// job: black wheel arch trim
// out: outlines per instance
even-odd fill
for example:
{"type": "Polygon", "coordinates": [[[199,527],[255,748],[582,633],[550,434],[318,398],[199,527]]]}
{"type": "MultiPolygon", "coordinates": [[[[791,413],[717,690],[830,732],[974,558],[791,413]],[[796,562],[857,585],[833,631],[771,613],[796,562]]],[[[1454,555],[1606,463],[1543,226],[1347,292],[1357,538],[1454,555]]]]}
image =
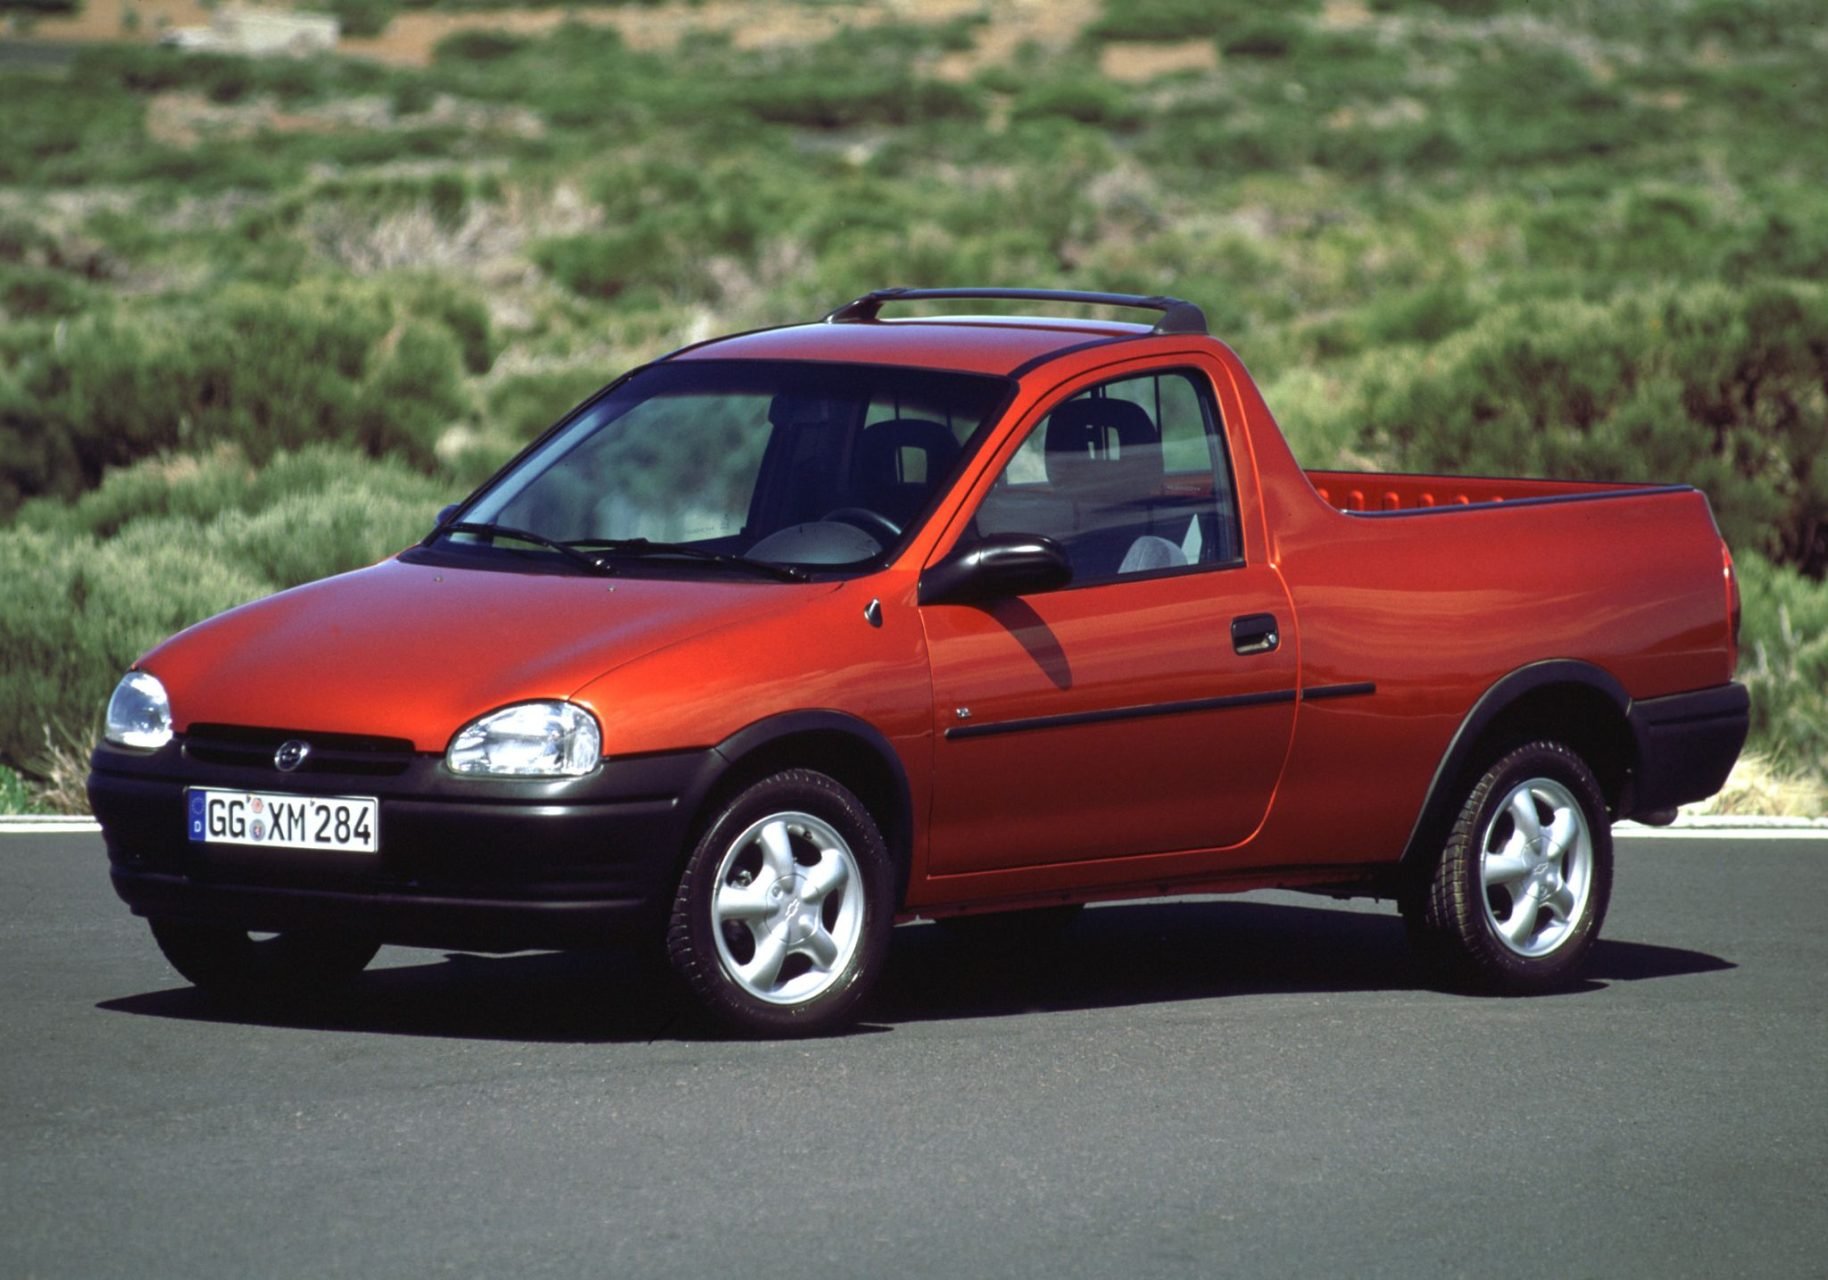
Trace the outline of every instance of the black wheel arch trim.
{"type": "MultiPolygon", "coordinates": [[[[1654,698],[1633,700],[1618,679],[1593,663],[1559,658],[1530,664],[1512,671],[1488,688],[1463,719],[1436,769],[1400,861],[1404,870],[1426,865],[1452,821],[1454,784],[1476,763],[1475,753],[1488,730],[1529,695],[1555,687],[1578,687],[1600,695],[1618,712],[1619,745],[1627,754],[1609,802],[1615,804],[1614,819],[1651,814],[1712,795],[1723,784],[1744,743],[1749,724],[1749,699],[1745,687],[1735,682],[1654,698]]],[[[1588,760],[1597,772],[1600,762],[1588,760]]]]}
{"type": "Polygon", "coordinates": [[[1445,835],[1459,800],[1452,792],[1455,784],[1475,762],[1475,753],[1486,731],[1526,696],[1551,687],[1576,685],[1599,693],[1616,708],[1622,720],[1628,715],[1632,700],[1622,684],[1607,671],[1591,663],[1561,658],[1533,663],[1510,672],[1488,687],[1466,714],[1438,764],[1400,860],[1403,869],[1425,866],[1445,835]]]}
{"type": "MultiPolygon", "coordinates": [[[[780,713],[749,724],[716,744],[712,751],[722,762],[712,778],[689,799],[694,811],[701,814],[706,802],[732,775],[739,775],[746,761],[791,738],[847,738],[867,751],[888,779],[890,812],[878,812],[868,795],[857,797],[878,823],[897,870],[896,902],[904,896],[912,862],[914,809],[912,787],[898,753],[888,739],[875,725],[849,713],[831,709],[811,709],[780,713]]],[[[783,766],[821,769],[820,762],[799,760],[783,766]]]]}

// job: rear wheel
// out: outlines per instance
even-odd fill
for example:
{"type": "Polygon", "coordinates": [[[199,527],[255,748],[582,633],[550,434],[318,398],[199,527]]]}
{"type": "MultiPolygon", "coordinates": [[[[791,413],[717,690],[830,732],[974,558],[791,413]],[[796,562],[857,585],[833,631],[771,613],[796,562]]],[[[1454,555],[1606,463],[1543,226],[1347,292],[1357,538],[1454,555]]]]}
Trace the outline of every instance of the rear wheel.
{"type": "Polygon", "coordinates": [[[876,823],[856,797],[826,774],[791,769],[767,778],[738,793],[718,814],[691,855],[676,895],[667,942],[672,962],[700,1002],[725,1025],[746,1034],[797,1035],[830,1031],[850,1019],[882,967],[893,909],[891,862],[876,823]]]}
{"type": "Polygon", "coordinates": [[[149,926],[163,955],[182,976],[209,994],[246,998],[264,995],[301,997],[330,991],[354,979],[374,957],[381,944],[363,936],[313,932],[290,932],[257,939],[245,931],[227,927],[155,918],[149,926]]]}
{"type": "Polygon", "coordinates": [[[1402,905],[1413,940],[1440,975],[1454,985],[1518,994],[1554,990],[1572,979],[1596,939],[1609,902],[1613,858],[1609,819],[1599,786],[1582,758],[1558,743],[1539,741],[1516,748],[1492,764],[1469,790],[1432,874],[1415,886],[1402,905]]]}

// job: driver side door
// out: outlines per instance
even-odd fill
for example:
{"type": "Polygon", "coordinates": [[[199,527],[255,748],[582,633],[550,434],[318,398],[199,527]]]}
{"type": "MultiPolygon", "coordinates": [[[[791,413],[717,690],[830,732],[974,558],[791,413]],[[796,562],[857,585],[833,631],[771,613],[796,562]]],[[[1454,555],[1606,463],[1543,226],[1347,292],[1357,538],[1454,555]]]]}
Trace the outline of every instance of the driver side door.
{"type": "Polygon", "coordinates": [[[983,497],[954,547],[1001,532],[1044,535],[1065,549],[1074,574],[1065,588],[976,602],[922,605],[935,699],[935,763],[929,866],[934,876],[958,876],[1232,846],[1249,839],[1266,813],[1292,736],[1297,675],[1288,598],[1276,570],[1246,555],[1229,457],[1211,382],[1203,370],[1182,364],[1116,380],[1070,386],[1039,412],[983,497]]]}

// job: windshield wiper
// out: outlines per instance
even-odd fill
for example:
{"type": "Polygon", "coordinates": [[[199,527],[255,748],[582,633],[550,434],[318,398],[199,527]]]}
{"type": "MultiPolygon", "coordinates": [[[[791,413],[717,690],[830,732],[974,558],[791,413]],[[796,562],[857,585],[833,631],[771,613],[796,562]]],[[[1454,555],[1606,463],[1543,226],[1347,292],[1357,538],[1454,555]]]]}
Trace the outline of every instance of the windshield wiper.
{"type": "Polygon", "coordinates": [[[441,526],[434,531],[434,536],[453,534],[468,534],[492,537],[505,537],[534,544],[557,552],[595,575],[606,576],[613,574],[613,569],[598,559],[589,555],[570,544],[527,530],[496,524],[468,522],[460,522],[441,526]]]}
{"type": "Polygon", "coordinates": [[[672,555],[739,568],[789,581],[809,581],[811,576],[803,570],[790,565],[756,559],[736,554],[712,551],[690,544],[638,538],[577,540],[564,545],[580,553],[582,549],[606,552],[612,555],[651,556],[672,555]]]}

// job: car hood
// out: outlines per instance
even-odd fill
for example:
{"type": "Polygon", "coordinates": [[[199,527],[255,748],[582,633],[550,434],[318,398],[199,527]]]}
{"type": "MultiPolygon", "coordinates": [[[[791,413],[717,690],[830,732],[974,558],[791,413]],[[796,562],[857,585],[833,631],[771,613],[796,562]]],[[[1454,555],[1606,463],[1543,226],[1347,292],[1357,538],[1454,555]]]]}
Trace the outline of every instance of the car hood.
{"type": "Polygon", "coordinates": [[[533,574],[389,562],[285,591],[201,622],[148,653],[140,662],[166,685],[177,730],[204,723],[388,736],[410,740],[422,751],[442,751],[455,731],[475,716],[514,701],[564,697],[626,662],[704,633],[776,612],[833,589],[832,584],[793,584],[734,579],[674,580],[533,574]]]}

